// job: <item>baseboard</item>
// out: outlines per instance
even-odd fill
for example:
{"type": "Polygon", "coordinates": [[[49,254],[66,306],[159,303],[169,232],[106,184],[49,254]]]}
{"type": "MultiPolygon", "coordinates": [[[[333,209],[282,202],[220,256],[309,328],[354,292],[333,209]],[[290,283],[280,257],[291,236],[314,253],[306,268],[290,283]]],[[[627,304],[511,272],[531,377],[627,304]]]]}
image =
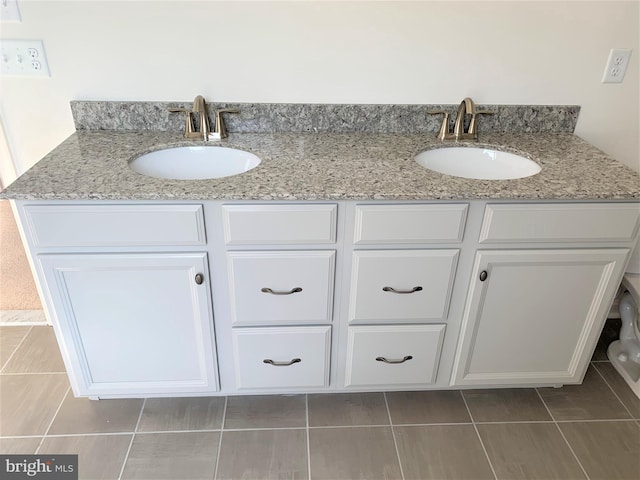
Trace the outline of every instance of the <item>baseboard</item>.
{"type": "Polygon", "coordinates": [[[43,310],[0,310],[0,326],[19,326],[42,325],[49,325],[43,310]]]}

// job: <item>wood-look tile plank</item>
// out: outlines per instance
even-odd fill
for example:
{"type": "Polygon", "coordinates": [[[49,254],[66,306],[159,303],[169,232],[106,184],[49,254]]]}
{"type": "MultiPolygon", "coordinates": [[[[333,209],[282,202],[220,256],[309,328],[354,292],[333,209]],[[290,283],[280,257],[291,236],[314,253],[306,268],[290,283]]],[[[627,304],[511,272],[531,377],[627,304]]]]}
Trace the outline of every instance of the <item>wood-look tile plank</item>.
{"type": "Polygon", "coordinates": [[[380,479],[388,480],[402,478],[394,443],[391,427],[360,427],[348,428],[315,428],[309,430],[311,476],[314,480],[359,479],[375,480],[380,479]]]}
{"type": "Polygon", "coordinates": [[[118,479],[123,464],[130,444],[132,435],[103,435],[48,437],[44,439],[43,443],[37,454],[78,454],[78,477],[84,479],[118,479]]]}
{"type": "Polygon", "coordinates": [[[582,479],[586,478],[583,472],[557,427],[554,423],[511,423],[507,424],[479,424],[477,427],[497,476],[498,480],[540,479],[551,480],[582,479]]]}
{"type": "Polygon", "coordinates": [[[306,401],[304,395],[287,396],[283,395],[265,395],[263,396],[236,396],[228,397],[224,428],[229,429],[281,428],[306,427],[306,401]]]}
{"type": "Polygon", "coordinates": [[[43,437],[8,438],[4,437],[0,437],[0,453],[9,455],[14,454],[35,454],[38,447],[43,437]]]}
{"type": "Polygon", "coordinates": [[[153,398],[146,401],[138,427],[138,432],[187,430],[210,430],[221,429],[225,403],[225,397],[194,397],[190,398],[153,398]]]}
{"type": "Polygon", "coordinates": [[[605,380],[613,390],[634,418],[640,419],[640,399],[633,392],[629,386],[611,363],[607,362],[599,362],[594,365],[598,372],[603,376],[605,380]]]}
{"type": "Polygon", "coordinates": [[[636,480],[640,478],[640,427],[634,422],[580,422],[560,423],[559,426],[585,470],[591,479],[624,480],[636,480]]]}
{"type": "Polygon", "coordinates": [[[302,429],[292,430],[283,429],[281,430],[261,430],[227,431],[222,432],[222,438],[218,469],[216,480],[234,479],[270,480],[275,479],[308,479],[306,430],[302,429]]]}
{"type": "Polygon", "coordinates": [[[392,423],[395,425],[406,424],[458,423],[470,423],[471,419],[469,415],[462,396],[458,390],[450,391],[404,392],[390,392],[386,393],[392,423]]]}
{"type": "Polygon", "coordinates": [[[430,425],[426,426],[410,426],[394,428],[398,451],[405,479],[436,480],[471,480],[494,479],[493,473],[473,425],[430,425]]]}
{"type": "Polygon", "coordinates": [[[122,479],[149,479],[160,480],[189,479],[194,480],[205,479],[210,480],[214,476],[220,432],[176,432],[174,433],[154,433],[136,434],[123,471],[122,479]]]}
{"type": "Polygon", "coordinates": [[[62,373],[66,372],[55,336],[52,327],[44,326],[36,326],[30,330],[12,357],[3,368],[3,373],[62,373]]]}
{"type": "Polygon", "coordinates": [[[497,422],[520,421],[551,421],[550,415],[535,389],[484,389],[482,390],[470,390],[462,392],[475,422],[497,422]]]}
{"type": "Polygon", "coordinates": [[[313,427],[322,426],[380,425],[389,425],[389,418],[383,393],[340,393],[338,394],[321,394],[309,395],[308,399],[309,417],[309,426],[313,427]]]}
{"type": "Polygon", "coordinates": [[[26,335],[31,327],[29,326],[0,326],[0,370],[15,351],[15,350],[26,335]]]}

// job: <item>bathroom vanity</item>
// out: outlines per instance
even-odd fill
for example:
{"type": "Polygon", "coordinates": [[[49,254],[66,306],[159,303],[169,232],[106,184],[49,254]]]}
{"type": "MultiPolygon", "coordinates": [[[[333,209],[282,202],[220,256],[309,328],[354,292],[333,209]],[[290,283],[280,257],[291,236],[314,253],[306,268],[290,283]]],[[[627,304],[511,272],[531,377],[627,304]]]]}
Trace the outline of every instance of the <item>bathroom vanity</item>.
{"type": "Polygon", "coordinates": [[[251,151],[263,160],[257,168],[241,175],[215,180],[181,181],[148,178],[127,168],[130,159],[161,146],[186,145],[177,133],[77,132],[4,192],[15,204],[46,312],[54,328],[75,395],[96,398],[437,389],[573,384],[581,382],[637,237],[640,221],[639,176],[571,134],[487,134],[478,144],[522,152],[540,164],[542,172],[530,178],[505,181],[469,180],[428,171],[413,161],[416,153],[440,145],[431,135],[305,134],[232,134],[223,146],[251,151]]]}

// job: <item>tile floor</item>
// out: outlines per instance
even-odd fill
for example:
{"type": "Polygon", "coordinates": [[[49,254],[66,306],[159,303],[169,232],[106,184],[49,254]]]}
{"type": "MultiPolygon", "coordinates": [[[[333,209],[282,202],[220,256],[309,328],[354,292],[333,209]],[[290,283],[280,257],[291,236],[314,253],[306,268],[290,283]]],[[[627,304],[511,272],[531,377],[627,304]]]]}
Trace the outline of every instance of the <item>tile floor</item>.
{"type": "Polygon", "coordinates": [[[0,453],[79,453],[80,478],[163,479],[381,479],[635,479],[640,479],[640,403],[606,359],[605,344],[613,333],[606,330],[582,385],[554,388],[243,397],[110,400],[94,401],[73,398],[50,327],[0,327],[0,453]]]}

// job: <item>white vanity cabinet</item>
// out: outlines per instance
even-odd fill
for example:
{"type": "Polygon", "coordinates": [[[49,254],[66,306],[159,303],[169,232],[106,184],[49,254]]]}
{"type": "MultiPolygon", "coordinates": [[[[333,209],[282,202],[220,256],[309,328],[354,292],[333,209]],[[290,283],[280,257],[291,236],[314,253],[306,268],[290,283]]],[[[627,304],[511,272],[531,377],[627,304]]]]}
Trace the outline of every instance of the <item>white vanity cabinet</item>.
{"type": "Polygon", "coordinates": [[[224,326],[224,337],[233,345],[233,382],[237,391],[323,390],[330,385],[332,329],[334,306],[334,284],[336,272],[336,241],[338,205],[314,203],[298,204],[249,204],[221,204],[224,248],[226,258],[229,316],[219,320],[224,326]]]}
{"type": "Polygon", "coordinates": [[[453,385],[522,385],[579,383],[583,378],[594,347],[624,271],[630,251],[628,247],[637,234],[639,209],[637,204],[582,204],[490,204],[486,206],[479,238],[480,248],[476,250],[452,381],[453,385]]]}
{"type": "Polygon", "coordinates": [[[468,208],[468,204],[414,204],[359,204],[354,206],[353,238],[348,315],[347,349],[345,367],[345,387],[428,387],[437,381],[440,357],[446,330],[449,308],[468,208]]]}
{"type": "Polygon", "coordinates": [[[202,205],[122,205],[108,204],[86,205],[36,205],[25,205],[21,213],[36,269],[67,368],[75,396],[116,397],[210,394],[219,390],[208,264],[202,205]]]}

